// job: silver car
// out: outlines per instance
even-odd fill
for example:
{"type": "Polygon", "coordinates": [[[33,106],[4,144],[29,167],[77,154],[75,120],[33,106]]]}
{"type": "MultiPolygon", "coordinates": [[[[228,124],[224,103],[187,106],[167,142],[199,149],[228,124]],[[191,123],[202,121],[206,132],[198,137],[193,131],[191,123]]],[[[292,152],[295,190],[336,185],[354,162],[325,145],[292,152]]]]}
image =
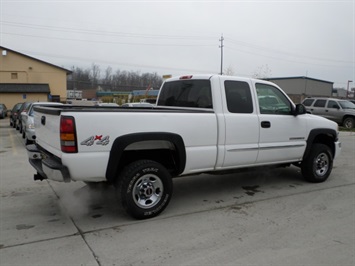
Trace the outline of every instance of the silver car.
{"type": "Polygon", "coordinates": [[[24,113],[21,113],[22,133],[22,137],[25,139],[25,143],[26,145],[30,144],[34,142],[36,138],[35,134],[34,119],[34,107],[37,106],[47,106],[52,105],[50,106],[58,105],[62,105],[62,103],[52,102],[33,102],[29,107],[27,113],[23,112],[24,113]]]}
{"type": "Polygon", "coordinates": [[[355,124],[355,104],[347,100],[331,98],[318,98],[315,97],[311,98],[307,98],[301,103],[306,106],[307,111],[315,115],[322,116],[339,124],[346,128],[354,128],[355,124]]]}

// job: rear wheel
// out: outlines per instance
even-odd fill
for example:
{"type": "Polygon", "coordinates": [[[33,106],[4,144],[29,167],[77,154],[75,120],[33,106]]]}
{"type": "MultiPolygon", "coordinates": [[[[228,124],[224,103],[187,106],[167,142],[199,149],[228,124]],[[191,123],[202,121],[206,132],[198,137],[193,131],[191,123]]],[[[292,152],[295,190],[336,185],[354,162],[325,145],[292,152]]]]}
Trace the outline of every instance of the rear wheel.
{"type": "Polygon", "coordinates": [[[324,182],[329,176],[332,170],[333,162],[333,157],[329,147],[323,144],[313,144],[312,149],[307,157],[303,161],[301,165],[301,170],[303,175],[306,180],[310,182],[317,183],[324,182]]]}
{"type": "Polygon", "coordinates": [[[156,162],[148,160],[138,160],[125,167],[119,176],[116,185],[116,190],[123,207],[128,214],[137,219],[144,219],[151,218],[160,214],[165,209],[169,202],[172,195],[173,187],[171,175],[164,166],[156,162]]]}

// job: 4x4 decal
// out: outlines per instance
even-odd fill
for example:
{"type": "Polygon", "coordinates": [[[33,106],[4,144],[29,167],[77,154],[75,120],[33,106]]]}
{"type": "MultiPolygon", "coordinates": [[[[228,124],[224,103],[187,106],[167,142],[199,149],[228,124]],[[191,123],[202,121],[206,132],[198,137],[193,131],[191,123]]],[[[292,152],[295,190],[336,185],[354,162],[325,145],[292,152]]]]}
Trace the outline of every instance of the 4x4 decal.
{"type": "Polygon", "coordinates": [[[104,136],[102,135],[94,135],[96,136],[91,136],[80,143],[81,145],[92,146],[96,141],[96,145],[102,145],[104,146],[108,144],[109,142],[109,136],[102,137],[104,136]]]}

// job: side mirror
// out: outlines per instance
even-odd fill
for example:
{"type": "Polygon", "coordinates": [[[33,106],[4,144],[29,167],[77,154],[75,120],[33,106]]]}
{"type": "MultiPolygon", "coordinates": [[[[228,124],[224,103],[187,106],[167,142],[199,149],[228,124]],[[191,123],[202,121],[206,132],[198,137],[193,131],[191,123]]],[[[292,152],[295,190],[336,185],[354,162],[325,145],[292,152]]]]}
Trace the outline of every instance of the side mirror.
{"type": "Polygon", "coordinates": [[[294,117],[295,116],[305,114],[307,113],[306,107],[302,104],[296,104],[296,106],[293,112],[294,117]]]}

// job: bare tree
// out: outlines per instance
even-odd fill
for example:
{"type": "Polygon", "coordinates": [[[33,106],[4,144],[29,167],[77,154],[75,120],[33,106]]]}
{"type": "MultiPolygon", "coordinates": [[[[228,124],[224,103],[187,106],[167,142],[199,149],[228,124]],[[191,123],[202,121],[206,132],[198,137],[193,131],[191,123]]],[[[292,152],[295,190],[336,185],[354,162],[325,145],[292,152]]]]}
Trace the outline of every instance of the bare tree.
{"type": "Polygon", "coordinates": [[[235,72],[232,66],[230,64],[227,69],[226,67],[225,71],[224,69],[224,74],[227,75],[231,76],[235,75],[235,72]]]}
{"type": "Polygon", "coordinates": [[[105,75],[102,81],[102,83],[108,85],[112,85],[112,80],[113,78],[112,73],[112,69],[109,65],[109,67],[107,67],[105,71],[105,75]]]}
{"type": "Polygon", "coordinates": [[[96,88],[99,84],[106,90],[118,91],[122,89],[128,89],[139,88],[143,89],[149,86],[154,87],[152,88],[157,89],[162,85],[163,79],[156,73],[145,73],[141,74],[139,71],[135,71],[117,70],[114,73],[112,69],[109,65],[105,70],[103,77],[100,77],[100,67],[93,62],[91,68],[83,69],[79,67],[72,67],[72,75],[68,77],[67,81],[68,83],[68,88],[75,88],[79,90],[87,89],[92,88],[96,88]]]}
{"type": "Polygon", "coordinates": [[[259,66],[254,72],[252,76],[254,78],[262,79],[271,77],[272,73],[271,74],[271,70],[267,64],[265,65],[259,66]]]}
{"type": "Polygon", "coordinates": [[[94,63],[92,63],[90,75],[91,79],[92,87],[94,88],[98,85],[100,76],[100,69],[99,65],[98,65],[94,63]]]}

